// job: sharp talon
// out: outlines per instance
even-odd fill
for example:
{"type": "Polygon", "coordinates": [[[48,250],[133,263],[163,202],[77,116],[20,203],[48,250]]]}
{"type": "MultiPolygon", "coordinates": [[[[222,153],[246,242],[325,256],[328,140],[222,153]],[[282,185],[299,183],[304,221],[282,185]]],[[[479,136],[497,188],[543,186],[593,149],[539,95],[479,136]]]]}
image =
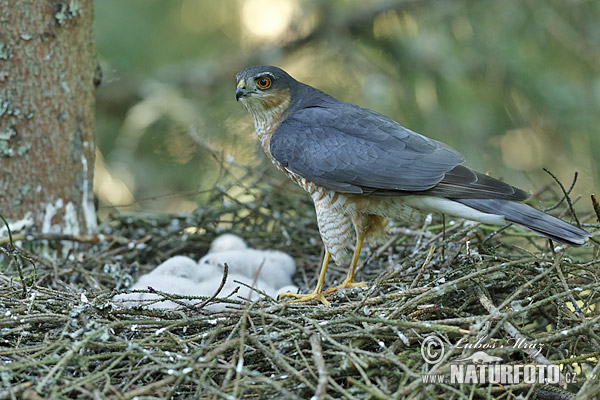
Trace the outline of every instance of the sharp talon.
{"type": "Polygon", "coordinates": [[[332,304],[324,297],[324,293],[322,292],[317,293],[311,292],[307,294],[298,294],[287,292],[288,293],[283,293],[279,295],[279,299],[282,299],[288,297],[294,298],[294,300],[287,300],[291,303],[308,302],[313,300],[317,300],[326,306],[330,306],[332,304]]]}

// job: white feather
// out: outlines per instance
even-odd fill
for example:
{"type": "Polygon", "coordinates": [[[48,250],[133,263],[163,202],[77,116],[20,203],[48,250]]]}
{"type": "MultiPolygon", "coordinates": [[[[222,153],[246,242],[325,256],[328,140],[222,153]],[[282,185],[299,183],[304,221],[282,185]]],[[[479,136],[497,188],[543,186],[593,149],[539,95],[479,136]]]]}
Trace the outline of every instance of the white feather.
{"type": "Polygon", "coordinates": [[[216,267],[223,270],[224,262],[228,264],[230,274],[239,274],[247,278],[254,279],[256,273],[260,270],[258,279],[262,280],[274,288],[278,288],[283,286],[292,284],[291,277],[295,272],[295,261],[288,255],[280,251],[271,250],[267,250],[245,249],[247,250],[231,250],[208,254],[200,259],[199,264],[201,268],[208,266],[216,267]]]}
{"type": "Polygon", "coordinates": [[[232,234],[224,234],[214,239],[210,246],[209,253],[214,253],[222,251],[231,250],[242,250],[247,249],[247,245],[243,239],[236,235],[232,234]]]}
{"type": "Polygon", "coordinates": [[[188,257],[182,256],[175,256],[166,260],[149,273],[153,275],[164,275],[187,278],[194,280],[198,280],[198,276],[199,268],[197,262],[188,257]]]}
{"type": "Polygon", "coordinates": [[[436,212],[446,214],[450,216],[472,220],[488,224],[502,225],[506,223],[504,216],[495,214],[484,213],[462,204],[448,199],[430,196],[408,196],[403,198],[404,202],[414,208],[430,212],[436,212]]]}

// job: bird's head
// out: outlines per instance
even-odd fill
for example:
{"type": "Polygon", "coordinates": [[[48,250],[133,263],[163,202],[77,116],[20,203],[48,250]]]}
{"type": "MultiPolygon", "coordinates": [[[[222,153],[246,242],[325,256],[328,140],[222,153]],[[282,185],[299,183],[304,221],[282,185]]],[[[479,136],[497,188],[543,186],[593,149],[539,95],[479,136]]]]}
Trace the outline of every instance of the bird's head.
{"type": "Polygon", "coordinates": [[[278,113],[282,113],[289,105],[291,97],[291,92],[299,83],[281,69],[273,66],[252,66],[244,69],[236,75],[237,84],[236,93],[236,100],[241,101],[245,108],[252,114],[255,119],[267,119],[272,115],[278,113]]]}

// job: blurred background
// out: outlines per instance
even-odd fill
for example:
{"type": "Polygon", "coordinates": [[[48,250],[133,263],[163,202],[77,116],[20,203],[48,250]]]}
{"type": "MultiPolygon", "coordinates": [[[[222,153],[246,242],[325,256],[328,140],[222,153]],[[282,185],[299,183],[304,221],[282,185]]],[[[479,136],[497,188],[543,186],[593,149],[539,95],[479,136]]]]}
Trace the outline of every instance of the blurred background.
{"type": "Polygon", "coordinates": [[[580,174],[574,192],[583,196],[576,208],[591,211],[590,193],[599,190],[600,138],[600,2],[579,0],[429,1],[243,0],[100,0],[95,2],[97,50],[104,75],[97,102],[97,151],[95,191],[100,203],[100,217],[115,210],[191,211],[201,203],[205,192],[219,184],[225,173],[242,176],[245,167],[264,175],[288,190],[298,190],[270,165],[257,145],[251,117],[235,99],[235,74],[249,64],[279,65],[297,79],[317,87],[338,98],[376,110],[425,135],[446,142],[467,156],[467,165],[532,192],[553,181],[541,168],[549,168],[568,188],[576,170],[580,174]]]}

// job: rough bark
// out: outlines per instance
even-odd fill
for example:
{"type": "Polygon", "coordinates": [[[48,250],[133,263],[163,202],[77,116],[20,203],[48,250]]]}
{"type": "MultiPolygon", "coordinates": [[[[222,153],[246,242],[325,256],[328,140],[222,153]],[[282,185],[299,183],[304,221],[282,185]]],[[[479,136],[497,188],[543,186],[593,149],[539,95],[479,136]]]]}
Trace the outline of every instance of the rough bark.
{"type": "Polygon", "coordinates": [[[96,60],[93,36],[93,0],[50,1],[46,0],[0,0],[0,213],[12,220],[30,219],[40,232],[91,233],[96,229],[96,217],[93,202],[92,184],[94,159],[94,137],[95,85],[96,60]]]}

